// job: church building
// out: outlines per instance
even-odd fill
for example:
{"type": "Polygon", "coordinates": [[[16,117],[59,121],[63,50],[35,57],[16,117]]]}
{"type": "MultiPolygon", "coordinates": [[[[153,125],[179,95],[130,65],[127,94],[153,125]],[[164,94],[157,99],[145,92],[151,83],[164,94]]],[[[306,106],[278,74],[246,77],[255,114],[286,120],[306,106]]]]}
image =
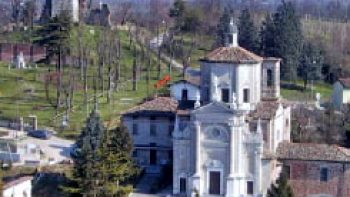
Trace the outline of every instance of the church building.
{"type": "MultiPolygon", "coordinates": [[[[250,196],[263,196],[272,183],[279,175],[281,168],[273,157],[279,144],[283,141],[290,141],[290,107],[284,105],[280,100],[280,72],[280,59],[274,58],[263,58],[248,51],[238,45],[237,38],[238,33],[237,28],[231,20],[230,31],[226,36],[226,46],[218,48],[206,55],[201,61],[201,81],[193,109],[181,109],[177,114],[175,120],[175,127],[173,135],[173,194],[197,195],[204,196],[216,195],[229,197],[250,196]]],[[[173,94],[182,93],[180,102],[194,90],[176,84],[178,90],[172,92],[174,97],[180,97],[173,94]]]]}

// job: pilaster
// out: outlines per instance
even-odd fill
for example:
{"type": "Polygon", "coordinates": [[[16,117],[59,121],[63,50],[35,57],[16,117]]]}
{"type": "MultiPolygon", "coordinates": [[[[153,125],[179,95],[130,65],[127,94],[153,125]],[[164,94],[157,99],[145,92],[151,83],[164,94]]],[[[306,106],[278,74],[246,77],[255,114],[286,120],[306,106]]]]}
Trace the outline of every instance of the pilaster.
{"type": "Polygon", "coordinates": [[[192,188],[190,189],[193,189],[191,196],[195,196],[197,193],[199,194],[203,193],[202,192],[200,185],[201,163],[201,156],[200,154],[201,150],[200,133],[201,128],[199,120],[194,122],[196,132],[195,141],[196,145],[195,163],[195,173],[192,178],[192,188]]]}

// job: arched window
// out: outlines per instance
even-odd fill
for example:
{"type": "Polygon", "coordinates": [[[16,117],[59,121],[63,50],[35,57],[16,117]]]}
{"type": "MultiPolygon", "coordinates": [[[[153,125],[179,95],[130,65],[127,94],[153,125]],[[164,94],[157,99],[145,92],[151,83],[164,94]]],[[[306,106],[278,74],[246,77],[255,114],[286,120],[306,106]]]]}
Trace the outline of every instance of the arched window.
{"type": "Polygon", "coordinates": [[[273,73],[271,69],[267,69],[267,86],[269,87],[273,86],[274,81],[273,78],[273,73]]]}

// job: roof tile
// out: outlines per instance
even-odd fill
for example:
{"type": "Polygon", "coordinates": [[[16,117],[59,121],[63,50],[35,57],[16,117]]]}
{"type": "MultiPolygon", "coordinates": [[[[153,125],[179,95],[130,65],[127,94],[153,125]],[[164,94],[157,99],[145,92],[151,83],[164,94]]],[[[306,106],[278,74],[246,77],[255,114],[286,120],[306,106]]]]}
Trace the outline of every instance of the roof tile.
{"type": "Polygon", "coordinates": [[[258,63],[263,61],[263,58],[241,47],[219,47],[205,56],[205,57],[200,60],[203,61],[219,63],[230,63],[247,64],[258,63]]]}
{"type": "Polygon", "coordinates": [[[145,102],[132,108],[124,113],[124,115],[129,114],[145,112],[155,112],[176,113],[177,108],[178,106],[178,102],[175,100],[169,97],[157,97],[153,99],[145,102]]]}
{"type": "Polygon", "coordinates": [[[313,161],[327,161],[346,162],[350,162],[350,150],[346,148],[340,147],[336,145],[321,144],[305,143],[293,143],[283,142],[278,146],[277,151],[277,157],[280,159],[306,160],[313,161]]]}

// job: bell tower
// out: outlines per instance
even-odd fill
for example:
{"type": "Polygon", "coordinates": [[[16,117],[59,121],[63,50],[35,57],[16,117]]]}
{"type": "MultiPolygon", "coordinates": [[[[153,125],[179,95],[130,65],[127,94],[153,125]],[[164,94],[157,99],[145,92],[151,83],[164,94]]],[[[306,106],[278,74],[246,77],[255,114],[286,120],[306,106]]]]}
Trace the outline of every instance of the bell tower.
{"type": "Polygon", "coordinates": [[[267,58],[263,60],[262,67],[262,85],[261,83],[262,100],[278,100],[280,97],[280,63],[281,59],[275,58],[267,58]]]}
{"type": "Polygon", "coordinates": [[[226,33],[225,38],[226,36],[225,40],[226,44],[224,45],[227,47],[238,47],[238,29],[235,23],[234,24],[234,20],[235,19],[231,18],[229,26],[229,31],[226,33]]]}

